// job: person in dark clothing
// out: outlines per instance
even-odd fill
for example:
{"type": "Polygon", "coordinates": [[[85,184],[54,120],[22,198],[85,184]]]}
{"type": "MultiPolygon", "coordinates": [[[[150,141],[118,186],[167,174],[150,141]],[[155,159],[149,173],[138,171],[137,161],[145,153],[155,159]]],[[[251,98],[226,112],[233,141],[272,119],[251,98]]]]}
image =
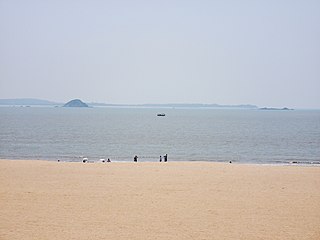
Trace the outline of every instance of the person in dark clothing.
{"type": "Polygon", "coordinates": [[[138,160],[138,158],[136,154],[134,157],[134,162],[137,162],[138,160]]]}
{"type": "Polygon", "coordinates": [[[160,156],[160,160],[158,161],[162,162],[162,156],[160,156]]]}
{"type": "Polygon", "coordinates": [[[108,157],[107,162],[111,162],[111,161],[108,157]]]}
{"type": "Polygon", "coordinates": [[[167,162],[167,155],[168,154],[164,155],[164,162],[167,162]]]}

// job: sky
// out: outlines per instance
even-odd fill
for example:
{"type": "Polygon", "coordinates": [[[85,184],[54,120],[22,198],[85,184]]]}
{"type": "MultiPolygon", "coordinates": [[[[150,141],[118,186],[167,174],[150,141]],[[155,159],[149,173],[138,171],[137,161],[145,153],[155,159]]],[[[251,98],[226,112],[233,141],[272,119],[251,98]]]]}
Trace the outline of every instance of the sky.
{"type": "Polygon", "coordinates": [[[320,108],[320,0],[180,0],[107,0],[0,0],[0,98],[36,98],[62,102],[75,98],[88,102],[139,104],[148,103],[207,103],[230,104],[253,104],[263,107],[320,108]]]}

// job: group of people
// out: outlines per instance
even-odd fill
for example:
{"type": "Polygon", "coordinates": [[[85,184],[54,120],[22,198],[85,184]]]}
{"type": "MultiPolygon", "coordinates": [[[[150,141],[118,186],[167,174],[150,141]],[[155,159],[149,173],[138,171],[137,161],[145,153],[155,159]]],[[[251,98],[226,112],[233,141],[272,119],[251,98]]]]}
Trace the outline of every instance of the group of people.
{"type": "MultiPolygon", "coordinates": [[[[111,162],[112,161],[108,158],[107,160],[103,159],[101,159],[99,160],[103,163],[107,162],[111,162]]],[[[84,163],[88,163],[89,162],[88,158],[83,158],[82,162],[84,163]]],[[[60,162],[59,158],[58,161],[59,162],[60,162]]]]}
{"type": "MultiPolygon", "coordinates": [[[[162,157],[161,155],[160,157],[160,161],[161,163],[163,158],[163,162],[167,162],[167,154],[166,154],[162,157]]],[[[134,162],[138,162],[138,157],[136,154],[134,157],[134,162]]]]}
{"type": "Polygon", "coordinates": [[[108,157],[107,161],[105,161],[105,159],[100,160],[104,163],[107,162],[111,162],[111,161],[108,157]]]}
{"type": "MultiPolygon", "coordinates": [[[[163,157],[163,161],[166,162],[167,162],[167,155],[166,153],[163,157]]],[[[160,156],[160,160],[158,161],[162,162],[162,156],[160,156]]]]}
{"type": "MultiPolygon", "coordinates": [[[[162,157],[161,155],[160,158],[160,162],[167,162],[167,154],[166,154],[162,157]]],[[[111,162],[112,161],[108,158],[107,160],[103,159],[101,159],[99,160],[103,163],[107,162],[111,162]]],[[[83,158],[82,162],[84,163],[88,163],[89,162],[88,158],[83,158]]],[[[134,157],[134,162],[138,162],[138,157],[136,154],[134,157]]],[[[58,162],[60,162],[60,159],[58,159],[58,162]]]]}

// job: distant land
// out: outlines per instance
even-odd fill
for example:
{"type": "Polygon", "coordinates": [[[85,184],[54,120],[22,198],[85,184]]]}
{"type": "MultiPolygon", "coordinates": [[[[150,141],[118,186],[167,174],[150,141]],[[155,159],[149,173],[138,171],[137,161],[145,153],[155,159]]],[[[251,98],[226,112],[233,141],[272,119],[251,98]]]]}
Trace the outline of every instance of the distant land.
{"type": "Polygon", "coordinates": [[[265,108],[260,108],[260,110],[278,110],[285,111],[289,110],[293,110],[295,109],[290,109],[286,107],[282,108],[273,108],[263,107],[265,108]]]}
{"type": "Polygon", "coordinates": [[[76,99],[72,100],[63,105],[63,107],[90,107],[85,103],[83,102],[79,99],[76,99]]]}
{"type": "Polygon", "coordinates": [[[160,108],[231,108],[250,109],[258,109],[258,107],[254,105],[247,104],[235,105],[227,105],[211,104],[207,104],[193,103],[189,104],[179,103],[159,104],[116,104],[96,103],[89,103],[90,106],[99,106],[104,107],[102,106],[109,107],[141,107],[160,108]]]}
{"type": "MultiPolygon", "coordinates": [[[[194,103],[188,104],[180,103],[158,104],[116,104],[98,103],[90,102],[92,103],[83,103],[89,106],[94,107],[94,106],[99,107],[139,107],[162,108],[219,108],[242,109],[259,109],[256,105],[245,104],[235,105],[230,105],[208,104],[194,103]]],[[[15,106],[64,106],[64,103],[55,102],[46,100],[29,98],[22,98],[20,99],[0,99],[0,105],[15,106]]],[[[83,102],[78,99],[74,99],[77,100],[83,102]]],[[[77,103],[73,102],[77,105],[78,101],[77,103]]]]}
{"type": "Polygon", "coordinates": [[[190,103],[179,103],[157,104],[122,104],[94,103],[96,102],[86,103],[82,102],[80,99],[76,99],[72,100],[65,104],[63,103],[55,102],[47,100],[28,98],[22,98],[20,99],[0,99],[0,105],[13,106],[53,106],[58,107],[56,106],[63,107],[138,107],[161,108],[217,108],[224,109],[222,108],[229,109],[248,109],[271,110],[281,110],[279,111],[295,110],[287,107],[279,108],[267,107],[259,108],[258,106],[249,104],[229,105],[212,104],[190,103]]]}
{"type": "Polygon", "coordinates": [[[58,103],[51,101],[38,99],[28,98],[22,98],[20,99],[0,99],[0,105],[62,105],[62,103],[58,103]]]}

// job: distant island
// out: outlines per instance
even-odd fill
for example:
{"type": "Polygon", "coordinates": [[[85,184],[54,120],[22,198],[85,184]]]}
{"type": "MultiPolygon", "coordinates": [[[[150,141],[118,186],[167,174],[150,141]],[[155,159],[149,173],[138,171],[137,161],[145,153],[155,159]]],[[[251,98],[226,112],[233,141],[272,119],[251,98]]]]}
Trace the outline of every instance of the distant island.
{"type": "Polygon", "coordinates": [[[85,103],[83,102],[79,99],[76,99],[72,100],[63,105],[63,107],[90,107],[85,103]]]}
{"type": "Polygon", "coordinates": [[[286,107],[282,108],[273,108],[263,107],[265,108],[260,108],[260,110],[278,110],[285,111],[289,110],[293,110],[295,109],[290,109],[286,107]]]}

